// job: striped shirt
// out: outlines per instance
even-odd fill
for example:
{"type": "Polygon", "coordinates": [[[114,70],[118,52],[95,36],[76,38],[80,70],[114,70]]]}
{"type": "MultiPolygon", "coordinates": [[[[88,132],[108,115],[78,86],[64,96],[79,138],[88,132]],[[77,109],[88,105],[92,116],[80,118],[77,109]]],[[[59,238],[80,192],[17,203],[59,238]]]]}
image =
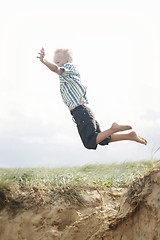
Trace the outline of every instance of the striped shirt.
{"type": "Polygon", "coordinates": [[[75,65],[70,63],[67,63],[62,65],[61,69],[65,71],[60,75],[59,74],[60,84],[60,90],[62,98],[65,104],[69,107],[74,107],[78,106],[80,101],[84,104],[86,103],[87,105],[88,101],[86,95],[86,90],[87,88],[83,85],[82,84],[80,79],[80,75],[75,65]]]}

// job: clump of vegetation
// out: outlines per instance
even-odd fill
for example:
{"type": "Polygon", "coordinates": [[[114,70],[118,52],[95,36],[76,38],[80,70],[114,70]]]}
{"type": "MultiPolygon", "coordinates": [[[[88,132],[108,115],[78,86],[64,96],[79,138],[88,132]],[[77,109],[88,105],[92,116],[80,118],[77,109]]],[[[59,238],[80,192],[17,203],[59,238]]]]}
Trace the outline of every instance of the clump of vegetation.
{"type": "Polygon", "coordinates": [[[24,169],[0,169],[0,184],[10,184],[16,182],[21,185],[28,184],[37,185],[35,184],[42,185],[52,185],[56,187],[66,186],[71,185],[81,186],[95,184],[99,186],[114,187],[127,187],[130,181],[134,180],[137,176],[142,175],[147,171],[158,165],[160,165],[160,161],[145,161],[141,162],[133,162],[129,163],[129,162],[121,164],[108,164],[91,165],[80,167],[76,167],[68,168],[64,167],[60,168],[46,168],[24,169]]]}
{"type": "Polygon", "coordinates": [[[14,197],[11,192],[10,186],[7,184],[0,184],[0,210],[1,210],[6,207],[7,207],[8,210],[12,210],[17,209],[17,206],[20,205],[20,201],[19,203],[14,197]]]}
{"type": "Polygon", "coordinates": [[[144,161],[142,162],[135,162],[119,164],[113,164],[109,165],[105,164],[95,165],[91,165],[80,167],[64,168],[46,168],[24,169],[0,169],[0,210],[7,206],[8,209],[13,210],[22,206],[24,201],[31,202],[34,204],[44,204],[46,196],[52,195],[51,199],[55,198],[55,195],[69,201],[73,203],[85,205],[85,203],[81,195],[81,191],[89,188],[93,188],[97,189],[103,187],[116,187],[125,188],[129,187],[130,183],[134,181],[137,177],[141,177],[148,171],[157,166],[160,166],[160,161],[147,161],[149,162],[144,161]],[[18,191],[24,193],[20,196],[12,191],[11,190],[12,186],[17,186],[18,191]]]}
{"type": "Polygon", "coordinates": [[[7,202],[8,198],[8,194],[10,191],[10,190],[7,185],[1,184],[0,185],[0,210],[4,208],[7,202]]]}

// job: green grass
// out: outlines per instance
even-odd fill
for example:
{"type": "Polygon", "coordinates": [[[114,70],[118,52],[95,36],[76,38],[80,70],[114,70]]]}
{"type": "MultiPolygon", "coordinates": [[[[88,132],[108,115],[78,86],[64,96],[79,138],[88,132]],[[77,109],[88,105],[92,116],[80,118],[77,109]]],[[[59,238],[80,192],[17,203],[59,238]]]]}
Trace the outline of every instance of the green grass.
{"type": "Polygon", "coordinates": [[[16,182],[21,185],[25,184],[40,185],[51,185],[56,187],[75,186],[81,186],[93,185],[111,187],[109,186],[118,187],[128,187],[131,181],[132,181],[138,176],[144,175],[147,171],[151,169],[155,166],[160,166],[160,161],[145,161],[143,162],[135,162],[119,164],[113,164],[109,165],[105,164],[95,165],[91,165],[80,167],[64,168],[66,167],[60,168],[46,168],[24,169],[0,169],[0,184],[1,186],[5,184],[9,185],[16,182]]]}
{"type": "Polygon", "coordinates": [[[91,165],[80,167],[64,168],[45,168],[23,169],[0,169],[0,210],[5,208],[14,214],[16,213],[18,209],[26,207],[40,206],[48,203],[45,201],[49,201],[52,205],[56,198],[62,198],[66,201],[68,201],[72,204],[80,204],[85,206],[85,201],[82,194],[81,190],[92,189],[96,189],[98,192],[100,188],[115,187],[128,188],[135,178],[142,176],[150,170],[156,167],[160,168],[160,161],[149,161],[147,162],[137,162],[118,164],[113,164],[109,165],[105,164],[97,165],[91,165]],[[46,200],[46,196],[49,197],[50,200],[46,200]]]}

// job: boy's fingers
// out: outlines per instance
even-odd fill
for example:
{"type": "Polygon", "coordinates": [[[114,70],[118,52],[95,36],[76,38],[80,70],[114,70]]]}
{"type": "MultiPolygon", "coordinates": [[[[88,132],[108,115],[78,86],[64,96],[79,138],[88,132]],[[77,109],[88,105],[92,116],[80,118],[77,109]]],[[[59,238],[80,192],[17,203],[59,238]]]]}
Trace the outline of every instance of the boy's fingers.
{"type": "Polygon", "coordinates": [[[42,51],[38,54],[45,54],[45,52],[41,50],[42,51]]]}
{"type": "Polygon", "coordinates": [[[39,56],[36,57],[39,58],[46,56],[45,55],[44,48],[42,46],[42,48],[38,54],[39,56]]]}
{"type": "Polygon", "coordinates": [[[44,57],[44,54],[41,53],[37,53],[40,55],[38,56],[36,57],[38,58],[44,57]]]}
{"type": "Polygon", "coordinates": [[[39,55],[44,56],[45,54],[41,52],[42,53],[38,53],[39,55]]]}

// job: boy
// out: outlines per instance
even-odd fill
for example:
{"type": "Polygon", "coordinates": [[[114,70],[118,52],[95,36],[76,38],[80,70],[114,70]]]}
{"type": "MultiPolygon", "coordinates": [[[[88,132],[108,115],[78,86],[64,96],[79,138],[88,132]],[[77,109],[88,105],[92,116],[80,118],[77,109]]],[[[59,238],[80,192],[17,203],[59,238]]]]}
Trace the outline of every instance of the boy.
{"type": "Polygon", "coordinates": [[[62,98],[65,103],[69,109],[71,114],[77,125],[78,131],[82,141],[84,145],[87,149],[96,149],[98,144],[101,145],[107,145],[111,142],[126,140],[134,141],[142,144],[147,145],[147,141],[143,138],[139,136],[133,131],[129,133],[125,134],[114,134],[118,132],[128,130],[133,128],[128,125],[120,125],[114,122],[109,129],[102,132],[98,123],[95,119],[94,115],[90,109],[86,105],[88,102],[86,95],[86,87],[81,83],[80,79],[80,75],[75,66],[72,62],[72,55],[70,49],[57,49],[54,53],[54,64],[49,62],[44,59],[45,52],[43,47],[38,54],[37,58],[52,71],[59,75],[60,83],[60,90],[62,98]]]}

